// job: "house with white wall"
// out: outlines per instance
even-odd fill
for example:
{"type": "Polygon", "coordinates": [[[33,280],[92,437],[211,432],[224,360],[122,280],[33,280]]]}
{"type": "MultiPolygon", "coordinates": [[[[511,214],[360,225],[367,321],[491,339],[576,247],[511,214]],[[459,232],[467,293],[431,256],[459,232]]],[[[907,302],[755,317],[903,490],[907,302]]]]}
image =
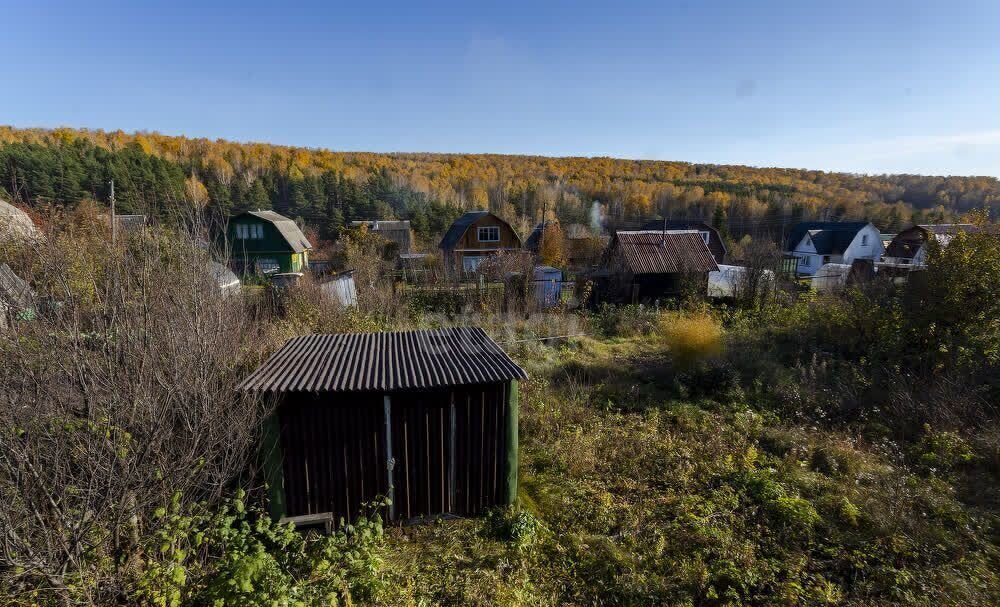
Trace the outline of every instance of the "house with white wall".
{"type": "Polygon", "coordinates": [[[801,222],[793,228],[786,242],[785,253],[798,259],[797,274],[805,276],[813,276],[819,268],[828,263],[851,264],[857,260],[870,260],[874,263],[880,261],[884,251],[884,247],[880,232],[873,224],[864,222],[801,222]]]}

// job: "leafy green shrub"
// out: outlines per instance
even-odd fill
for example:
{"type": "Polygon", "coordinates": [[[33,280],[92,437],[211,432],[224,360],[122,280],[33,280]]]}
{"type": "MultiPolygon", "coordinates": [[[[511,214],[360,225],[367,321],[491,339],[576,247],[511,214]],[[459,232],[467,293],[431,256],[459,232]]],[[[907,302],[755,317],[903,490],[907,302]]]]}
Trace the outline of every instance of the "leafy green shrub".
{"type": "Polygon", "coordinates": [[[535,542],[541,529],[541,523],[532,513],[524,509],[511,507],[493,509],[488,513],[484,529],[494,538],[513,543],[519,549],[526,548],[535,542]]]}
{"type": "Polygon", "coordinates": [[[961,436],[954,432],[940,431],[935,431],[928,425],[924,425],[924,434],[917,446],[919,464],[926,472],[946,475],[951,473],[961,466],[972,461],[974,454],[968,444],[961,436]]]}
{"type": "Polygon", "coordinates": [[[300,534],[290,525],[277,525],[263,512],[246,508],[242,490],[214,513],[202,505],[183,513],[178,495],[169,507],[159,509],[153,516],[162,525],[148,540],[135,584],[134,599],[141,603],[161,607],[179,607],[183,605],[209,605],[213,607],[271,607],[326,604],[331,605],[375,598],[380,589],[381,547],[383,539],[382,523],[377,514],[371,518],[363,517],[330,535],[300,534]]]}

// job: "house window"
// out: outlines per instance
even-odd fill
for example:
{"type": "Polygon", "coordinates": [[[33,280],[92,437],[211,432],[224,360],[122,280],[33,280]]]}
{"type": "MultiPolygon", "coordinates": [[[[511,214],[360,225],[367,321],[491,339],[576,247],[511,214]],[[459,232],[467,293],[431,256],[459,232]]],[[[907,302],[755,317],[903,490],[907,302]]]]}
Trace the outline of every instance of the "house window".
{"type": "Polygon", "coordinates": [[[463,260],[463,271],[471,273],[476,272],[481,264],[486,258],[485,256],[464,256],[462,262],[463,260]]]}
{"type": "Polygon", "coordinates": [[[801,258],[801,262],[800,264],[801,266],[806,268],[811,267],[811,256],[804,256],[801,258]]]}
{"type": "Polygon", "coordinates": [[[236,229],[236,235],[237,239],[263,239],[263,224],[237,224],[236,229]]]}
{"type": "Polygon", "coordinates": [[[706,245],[709,244],[710,238],[710,233],[706,231],[701,231],[703,232],[700,232],[702,238],[706,245]]]}
{"type": "Polygon", "coordinates": [[[823,256],[823,263],[825,264],[830,262],[830,256],[823,256]]]}
{"type": "Polygon", "coordinates": [[[281,268],[277,259],[273,258],[258,258],[256,262],[259,272],[263,274],[269,274],[279,272],[281,268]]]}
{"type": "Polygon", "coordinates": [[[863,246],[867,246],[869,237],[867,234],[863,234],[865,235],[862,235],[861,245],[863,246]]]}
{"type": "Polygon", "coordinates": [[[478,227],[478,242],[500,242],[500,230],[499,226],[478,227]]]}

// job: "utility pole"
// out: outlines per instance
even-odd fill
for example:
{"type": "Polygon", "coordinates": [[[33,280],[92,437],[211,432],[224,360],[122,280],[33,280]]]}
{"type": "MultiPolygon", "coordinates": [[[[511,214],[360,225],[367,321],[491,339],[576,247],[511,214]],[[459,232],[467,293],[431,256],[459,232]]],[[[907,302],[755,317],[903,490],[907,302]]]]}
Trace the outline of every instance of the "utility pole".
{"type": "Polygon", "coordinates": [[[543,200],[543,205],[541,221],[541,229],[539,237],[539,257],[543,253],[544,239],[544,234],[546,222],[547,198],[546,200],[543,200]]]}
{"type": "Polygon", "coordinates": [[[114,181],[113,178],[110,182],[110,196],[111,218],[112,244],[116,243],[117,230],[116,213],[115,200],[114,181]]]}

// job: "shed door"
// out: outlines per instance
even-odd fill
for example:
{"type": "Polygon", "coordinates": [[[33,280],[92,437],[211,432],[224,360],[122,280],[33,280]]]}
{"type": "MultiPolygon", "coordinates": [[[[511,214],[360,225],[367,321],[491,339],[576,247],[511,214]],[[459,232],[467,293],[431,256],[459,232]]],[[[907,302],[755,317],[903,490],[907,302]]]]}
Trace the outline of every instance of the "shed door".
{"type": "Polygon", "coordinates": [[[395,517],[405,520],[448,513],[461,515],[479,513],[491,506],[503,503],[505,496],[506,430],[506,383],[451,390],[392,394],[391,398],[394,470],[395,517]]]}
{"type": "Polygon", "coordinates": [[[280,411],[282,453],[287,516],[331,512],[337,522],[342,517],[347,521],[357,516],[365,503],[371,502],[387,492],[384,419],[381,394],[353,394],[349,396],[325,394],[313,396],[299,395],[295,401],[285,403],[280,411]]]}

